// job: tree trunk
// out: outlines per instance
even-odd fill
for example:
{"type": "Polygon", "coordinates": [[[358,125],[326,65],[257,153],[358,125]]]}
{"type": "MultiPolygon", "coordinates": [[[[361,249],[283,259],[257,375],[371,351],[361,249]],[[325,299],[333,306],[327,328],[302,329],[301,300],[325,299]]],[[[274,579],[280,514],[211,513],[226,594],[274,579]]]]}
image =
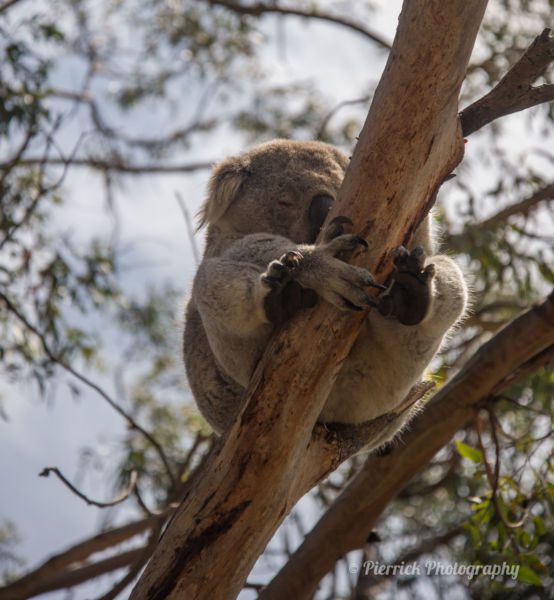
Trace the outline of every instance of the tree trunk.
{"type": "MultiPolygon", "coordinates": [[[[336,457],[328,455],[328,465],[306,464],[306,447],[321,442],[311,439],[312,430],[343,361],[356,338],[365,314],[342,314],[329,305],[321,305],[306,316],[295,319],[274,337],[257,369],[247,393],[247,400],[239,418],[199,477],[197,486],[188,492],[131,596],[134,600],[199,599],[228,599],[237,597],[252,566],[287,513],[313,481],[337,465],[336,457]]],[[[431,205],[437,187],[463,157],[463,141],[457,115],[459,91],[487,0],[453,0],[447,3],[436,0],[405,0],[395,41],[331,218],[339,214],[350,216],[357,232],[369,239],[370,249],[358,262],[384,281],[391,267],[388,250],[406,242],[431,205]]]]}

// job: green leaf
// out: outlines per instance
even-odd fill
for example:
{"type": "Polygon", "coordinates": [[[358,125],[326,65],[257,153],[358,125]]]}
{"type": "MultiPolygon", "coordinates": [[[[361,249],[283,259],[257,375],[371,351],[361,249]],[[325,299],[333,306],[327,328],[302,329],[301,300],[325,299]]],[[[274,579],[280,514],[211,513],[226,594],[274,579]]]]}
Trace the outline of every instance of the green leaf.
{"type": "Polygon", "coordinates": [[[544,586],[539,576],[533,570],[526,566],[522,565],[519,569],[517,577],[518,581],[529,584],[541,587],[544,586]]]}
{"type": "Polygon", "coordinates": [[[463,457],[475,463],[479,463],[483,462],[483,455],[481,451],[457,439],[455,442],[458,453],[463,457]]]}
{"type": "Polygon", "coordinates": [[[542,536],[545,535],[546,531],[546,527],[544,521],[540,516],[535,516],[533,520],[535,527],[535,531],[538,536],[542,536]]]}

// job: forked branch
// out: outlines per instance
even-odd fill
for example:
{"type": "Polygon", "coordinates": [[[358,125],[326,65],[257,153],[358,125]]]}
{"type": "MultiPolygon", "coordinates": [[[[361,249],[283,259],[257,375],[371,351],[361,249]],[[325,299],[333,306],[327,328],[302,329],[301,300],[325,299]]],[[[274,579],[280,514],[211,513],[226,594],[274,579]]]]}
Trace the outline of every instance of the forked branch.
{"type": "Polygon", "coordinates": [[[550,29],[545,29],[534,41],[519,60],[489,93],[463,110],[460,115],[463,133],[467,136],[500,117],[510,114],[547,102],[554,100],[554,84],[532,85],[535,81],[545,73],[548,67],[554,60],[554,37],[550,29]]]}

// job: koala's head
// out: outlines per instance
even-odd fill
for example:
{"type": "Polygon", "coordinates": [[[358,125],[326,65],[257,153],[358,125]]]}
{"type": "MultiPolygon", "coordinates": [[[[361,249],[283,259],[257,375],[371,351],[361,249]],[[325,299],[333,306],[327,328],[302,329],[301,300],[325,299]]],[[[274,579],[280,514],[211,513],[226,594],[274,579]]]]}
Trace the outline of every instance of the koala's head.
{"type": "Polygon", "coordinates": [[[207,225],[209,240],[228,235],[245,235],[265,232],[285,236],[297,243],[310,243],[314,241],[340,188],[348,162],[347,157],[335,148],[325,143],[277,140],[261,145],[240,155],[226,159],[214,168],[208,190],[208,197],[200,212],[200,226],[207,225]]]}

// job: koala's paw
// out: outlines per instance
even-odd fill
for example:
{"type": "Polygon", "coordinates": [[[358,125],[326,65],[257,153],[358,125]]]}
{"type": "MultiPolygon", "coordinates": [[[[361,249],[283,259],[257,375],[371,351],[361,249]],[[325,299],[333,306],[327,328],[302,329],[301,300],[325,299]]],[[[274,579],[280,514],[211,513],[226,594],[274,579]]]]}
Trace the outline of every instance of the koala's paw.
{"type": "Polygon", "coordinates": [[[365,308],[377,306],[377,299],[367,292],[367,287],[374,287],[380,289],[387,289],[375,282],[373,276],[365,269],[350,264],[346,262],[356,251],[367,249],[368,245],[365,239],[353,234],[340,234],[329,241],[316,248],[310,257],[306,276],[310,278],[310,284],[320,296],[341,310],[355,310],[359,311],[365,308]]]}
{"type": "Polygon", "coordinates": [[[296,280],[292,279],[292,274],[298,267],[303,258],[302,253],[291,251],[282,256],[279,260],[275,260],[270,263],[266,271],[261,277],[261,281],[267,292],[264,298],[264,310],[267,318],[271,323],[279,324],[290,318],[302,308],[312,308],[317,302],[317,295],[314,290],[302,287],[296,280]]]}
{"type": "Polygon", "coordinates": [[[410,251],[401,246],[395,249],[393,258],[395,269],[392,274],[389,289],[379,298],[378,311],[385,316],[395,318],[404,325],[416,325],[424,319],[428,312],[432,298],[432,279],[435,273],[435,268],[433,264],[425,265],[426,255],[424,249],[419,246],[410,251]]]}

